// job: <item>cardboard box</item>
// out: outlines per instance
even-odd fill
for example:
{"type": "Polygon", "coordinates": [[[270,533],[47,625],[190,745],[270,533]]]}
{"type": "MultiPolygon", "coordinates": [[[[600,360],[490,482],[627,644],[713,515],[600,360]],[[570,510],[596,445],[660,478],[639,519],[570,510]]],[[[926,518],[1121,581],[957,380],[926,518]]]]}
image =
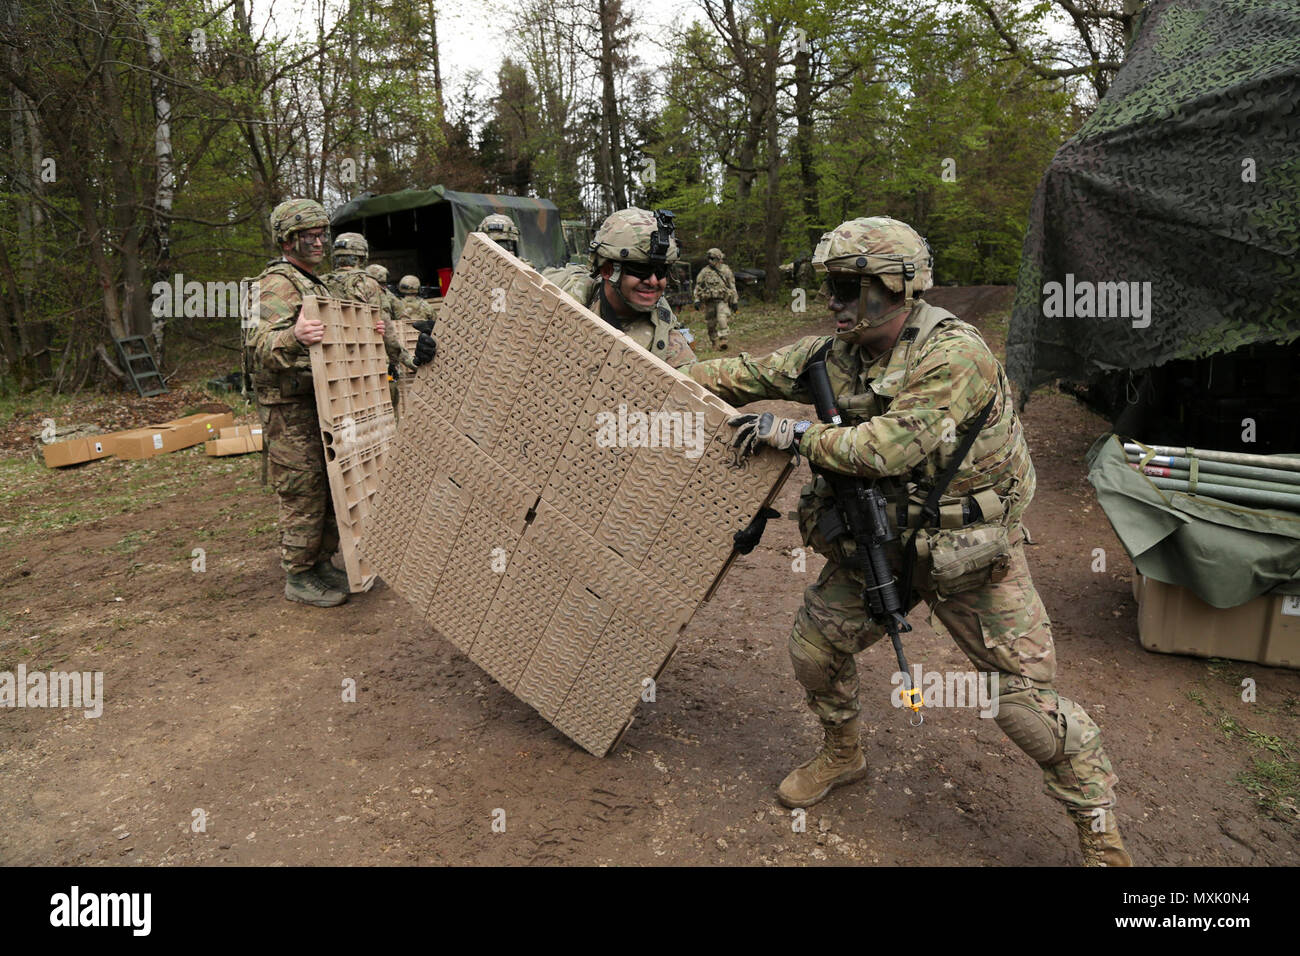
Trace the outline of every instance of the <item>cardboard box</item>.
{"type": "Polygon", "coordinates": [[[232,413],[197,413],[165,423],[182,432],[182,439],[188,442],[185,447],[218,437],[221,429],[235,426],[232,413]]]}
{"type": "Polygon", "coordinates": [[[1300,595],[1264,595],[1235,608],[1219,609],[1207,604],[1187,589],[1140,576],[1134,587],[1139,606],[1138,620],[1140,643],[1149,651],[1227,658],[1300,670],[1300,595]]]}
{"type": "Polygon", "coordinates": [[[219,438],[205,442],[205,453],[210,456],[226,456],[262,451],[262,426],[239,425],[220,429],[219,438]]]}
{"type": "Polygon", "coordinates": [[[233,414],[198,413],[165,424],[115,433],[106,437],[106,444],[112,454],[120,458],[132,460],[152,457],[158,454],[172,452],[196,445],[216,436],[221,428],[233,425],[233,414]]]}
{"type": "Polygon", "coordinates": [[[107,444],[111,435],[98,435],[87,438],[81,438],[47,444],[42,447],[45,464],[51,468],[62,467],[107,457],[112,453],[107,444]]]}

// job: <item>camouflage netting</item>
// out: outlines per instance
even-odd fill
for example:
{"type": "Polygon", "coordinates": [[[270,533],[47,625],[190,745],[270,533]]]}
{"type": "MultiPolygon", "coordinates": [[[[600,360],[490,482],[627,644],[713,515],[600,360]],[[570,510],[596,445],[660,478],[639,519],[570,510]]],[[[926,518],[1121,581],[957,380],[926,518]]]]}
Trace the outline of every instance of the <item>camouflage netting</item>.
{"type": "Polygon", "coordinates": [[[1076,135],[1059,150],[1040,185],[1033,204],[1008,339],[1006,369],[1025,394],[1054,378],[1088,383],[1108,370],[1149,368],[1175,359],[1195,358],[1257,342],[1289,342],[1300,336],[1300,93],[1300,4],[1293,0],[1157,0],[1147,7],[1136,39],[1106,98],[1076,135]],[[1150,282],[1150,326],[1136,328],[1132,318],[1063,318],[1044,315],[1045,282],[1067,283],[1067,274],[1076,282],[1150,282]]]}

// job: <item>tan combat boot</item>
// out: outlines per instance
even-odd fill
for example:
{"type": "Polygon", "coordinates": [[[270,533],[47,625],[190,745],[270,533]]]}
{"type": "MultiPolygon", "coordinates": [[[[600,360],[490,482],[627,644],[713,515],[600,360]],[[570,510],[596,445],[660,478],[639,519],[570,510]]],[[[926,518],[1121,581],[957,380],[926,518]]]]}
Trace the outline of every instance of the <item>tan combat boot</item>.
{"type": "Polygon", "coordinates": [[[345,602],[348,597],[346,593],[329,588],[313,571],[309,571],[287,574],[284,593],[287,600],[319,607],[335,607],[345,602]]]}
{"type": "Polygon", "coordinates": [[[856,717],[841,726],[824,725],[825,740],[821,749],[812,759],[799,766],[784,779],[777,791],[779,801],[788,808],[804,808],[818,803],[835,787],[860,780],[867,776],[867,761],[859,743],[859,721],[856,717]]]}
{"type": "Polygon", "coordinates": [[[1115,816],[1112,811],[1105,811],[1104,816],[1095,816],[1091,813],[1069,813],[1078,830],[1084,867],[1133,867],[1132,860],[1123,843],[1115,816]],[[1093,824],[1099,818],[1106,829],[1096,829],[1093,824]]]}

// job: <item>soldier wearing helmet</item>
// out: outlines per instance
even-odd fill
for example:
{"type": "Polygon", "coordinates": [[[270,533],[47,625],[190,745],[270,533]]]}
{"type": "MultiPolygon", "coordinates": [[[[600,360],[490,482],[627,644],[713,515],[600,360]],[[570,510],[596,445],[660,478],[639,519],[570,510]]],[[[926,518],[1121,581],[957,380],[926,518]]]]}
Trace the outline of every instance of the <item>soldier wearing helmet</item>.
{"type": "Polygon", "coordinates": [[[389,360],[390,394],[395,413],[398,414],[398,387],[399,367],[413,373],[419,363],[402,344],[397,323],[397,300],[366,266],[369,253],[367,240],[360,233],[342,233],[335,239],[333,259],[336,271],[325,275],[324,280],[337,298],[375,305],[380,309],[381,323],[377,328],[383,333],[385,347],[389,360]]]}
{"type": "Polygon", "coordinates": [[[630,336],[636,343],[678,369],[696,361],[689,337],[664,298],[669,265],[680,256],[672,213],[665,210],[650,211],[632,207],[612,213],[598,229],[590,245],[590,265],[547,270],[544,275],[615,328],[630,336]]]}
{"type": "Polygon", "coordinates": [[[253,285],[258,297],[249,319],[257,319],[247,343],[253,385],[265,436],[264,450],[272,484],[278,494],[281,565],[286,574],[285,595],[287,600],[324,607],[336,606],[348,599],[347,576],[333,568],[330,558],[339,546],[338,532],[327,477],[308,349],[324,339],[324,324],[300,316],[303,296],[327,297],[331,294],[316,272],[329,244],[329,219],[319,202],[294,198],[278,205],[270,216],[271,232],[282,256],[268,264],[253,285]]]}
{"type": "Polygon", "coordinates": [[[738,298],[734,276],[730,267],[725,264],[722,251],[716,247],[709,249],[707,254],[708,262],[696,277],[692,300],[697,310],[704,304],[708,334],[711,344],[721,351],[727,351],[728,322],[731,315],[738,305],[738,298]]]}
{"type": "Polygon", "coordinates": [[[398,290],[400,294],[397,303],[397,313],[399,320],[409,324],[428,321],[430,329],[437,316],[437,304],[418,295],[420,284],[419,278],[414,275],[406,275],[399,281],[398,290]]]}
{"type": "Polygon", "coordinates": [[[490,214],[481,220],[475,231],[485,234],[497,244],[520,259],[526,265],[532,267],[532,263],[520,255],[520,232],[516,223],[508,216],[501,214],[490,214]]]}
{"type": "MultiPolygon", "coordinates": [[[[1056,660],[1048,615],[1032,583],[1024,551],[1021,518],[1034,493],[1035,475],[1005,372],[975,328],[917,297],[933,283],[931,249],[910,226],[884,216],[851,220],[824,235],[813,257],[834,322],[833,334],[807,337],[764,358],[738,357],[697,363],[686,374],[735,406],[766,398],[811,402],[804,370],[823,357],[842,420],[840,426],[777,418],[770,413],[735,417],[737,449],[743,458],[760,443],[806,456],[815,468],[870,480],[890,503],[890,520],[900,537],[892,543],[893,570],[906,587],[905,608],[923,599],[978,670],[986,673],[997,725],[1042,768],[1046,792],[1062,804],[1077,828],[1085,865],[1131,866],[1113,814],[1116,777],[1102,746],[1100,731],[1083,707],[1055,690],[1056,660]],[[924,506],[934,496],[938,521],[925,521],[924,506]],[[950,465],[956,469],[945,489],[943,478],[950,465]]],[[[865,778],[868,766],[859,742],[858,681],[854,656],[885,634],[864,607],[862,573],[847,564],[853,543],[836,534],[836,505],[828,482],[819,474],[802,492],[799,515],[802,539],[828,561],[795,618],[789,645],[795,673],[826,733],[821,751],[784,778],[777,795],[787,807],[808,807],[822,800],[832,788],[865,778]]]]}

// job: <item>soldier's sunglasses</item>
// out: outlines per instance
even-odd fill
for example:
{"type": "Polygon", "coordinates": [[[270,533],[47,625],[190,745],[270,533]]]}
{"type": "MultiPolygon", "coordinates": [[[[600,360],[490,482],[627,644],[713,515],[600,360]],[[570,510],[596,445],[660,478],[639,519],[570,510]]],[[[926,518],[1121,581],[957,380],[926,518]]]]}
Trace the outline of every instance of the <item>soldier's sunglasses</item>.
{"type": "Polygon", "coordinates": [[[637,263],[629,262],[621,265],[624,273],[640,280],[649,279],[652,275],[657,278],[663,278],[667,276],[670,267],[665,263],[637,263]]]}
{"type": "Polygon", "coordinates": [[[330,235],[328,231],[314,232],[300,231],[296,236],[305,243],[311,245],[318,242],[323,245],[327,245],[330,240],[330,235]]]}
{"type": "Polygon", "coordinates": [[[824,288],[828,297],[834,298],[845,304],[856,302],[860,296],[861,286],[861,277],[855,275],[851,276],[840,276],[828,275],[824,288]]]}

